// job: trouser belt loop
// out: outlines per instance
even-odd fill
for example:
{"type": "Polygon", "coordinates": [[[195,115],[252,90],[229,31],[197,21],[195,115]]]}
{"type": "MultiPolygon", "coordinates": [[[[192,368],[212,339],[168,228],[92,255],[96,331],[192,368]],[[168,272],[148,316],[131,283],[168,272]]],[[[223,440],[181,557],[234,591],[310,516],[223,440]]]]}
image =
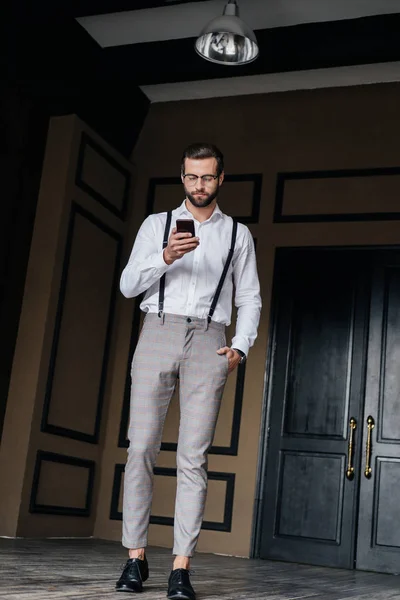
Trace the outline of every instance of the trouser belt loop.
{"type": "Polygon", "coordinates": [[[158,314],[159,319],[160,317],[160,325],[164,325],[165,317],[165,313],[163,311],[159,311],[158,314]]]}
{"type": "Polygon", "coordinates": [[[210,320],[211,320],[210,317],[206,317],[204,320],[204,331],[208,331],[210,320]]]}

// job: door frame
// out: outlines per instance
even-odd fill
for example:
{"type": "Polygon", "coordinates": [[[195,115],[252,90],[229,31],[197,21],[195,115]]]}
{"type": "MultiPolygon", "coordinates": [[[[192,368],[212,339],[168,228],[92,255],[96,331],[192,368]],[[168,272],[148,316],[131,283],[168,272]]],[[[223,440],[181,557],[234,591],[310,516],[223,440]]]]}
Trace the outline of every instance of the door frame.
{"type": "Polygon", "coordinates": [[[276,269],[278,252],[286,251],[291,252],[308,250],[314,252],[336,251],[341,252],[367,252],[376,253],[393,250],[400,250],[400,244],[369,245],[324,246],[276,246],[274,250],[274,259],[273,280],[271,290],[271,302],[269,326],[268,331],[266,361],[264,377],[263,398],[261,417],[260,437],[257,464],[256,485],[255,492],[253,521],[250,550],[250,558],[259,559],[262,533],[262,509],[264,497],[264,483],[269,447],[269,434],[272,393],[271,379],[276,349],[277,309],[278,304],[277,293],[277,277],[276,269]]]}

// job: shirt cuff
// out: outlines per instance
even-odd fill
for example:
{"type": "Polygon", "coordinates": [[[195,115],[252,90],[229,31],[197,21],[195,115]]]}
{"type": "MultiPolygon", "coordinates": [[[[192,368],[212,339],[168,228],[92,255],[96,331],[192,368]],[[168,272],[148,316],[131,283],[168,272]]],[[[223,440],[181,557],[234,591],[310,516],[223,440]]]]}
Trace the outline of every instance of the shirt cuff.
{"type": "Polygon", "coordinates": [[[237,348],[237,349],[242,351],[246,356],[247,357],[249,350],[249,344],[247,343],[245,338],[238,336],[236,336],[232,339],[231,348],[237,348]]]}
{"type": "Polygon", "coordinates": [[[160,274],[164,274],[168,269],[170,265],[167,264],[164,259],[164,248],[162,251],[155,256],[154,260],[153,265],[157,270],[163,272],[160,274]]]}

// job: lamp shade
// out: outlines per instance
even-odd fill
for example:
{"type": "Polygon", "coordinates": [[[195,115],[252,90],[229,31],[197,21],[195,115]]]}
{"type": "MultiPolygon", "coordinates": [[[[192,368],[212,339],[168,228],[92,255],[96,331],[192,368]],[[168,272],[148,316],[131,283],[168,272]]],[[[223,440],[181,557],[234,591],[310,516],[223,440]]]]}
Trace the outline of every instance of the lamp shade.
{"type": "Polygon", "coordinates": [[[212,62],[227,65],[237,65],[248,64],[257,58],[259,51],[255,34],[239,17],[239,10],[236,0],[229,0],[228,4],[226,5],[222,16],[217,17],[211,21],[204,27],[195,43],[195,48],[198,54],[203,58],[212,62]]]}

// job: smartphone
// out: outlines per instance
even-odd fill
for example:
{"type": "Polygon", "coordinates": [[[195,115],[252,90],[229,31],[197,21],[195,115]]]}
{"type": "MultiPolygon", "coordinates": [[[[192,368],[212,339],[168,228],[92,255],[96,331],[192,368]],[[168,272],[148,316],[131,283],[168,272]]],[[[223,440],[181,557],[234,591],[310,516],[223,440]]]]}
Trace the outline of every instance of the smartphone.
{"type": "Polygon", "coordinates": [[[191,219],[177,219],[176,221],[176,225],[177,233],[191,233],[194,238],[195,236],[195,232],[194,221],[191,219]]]}

